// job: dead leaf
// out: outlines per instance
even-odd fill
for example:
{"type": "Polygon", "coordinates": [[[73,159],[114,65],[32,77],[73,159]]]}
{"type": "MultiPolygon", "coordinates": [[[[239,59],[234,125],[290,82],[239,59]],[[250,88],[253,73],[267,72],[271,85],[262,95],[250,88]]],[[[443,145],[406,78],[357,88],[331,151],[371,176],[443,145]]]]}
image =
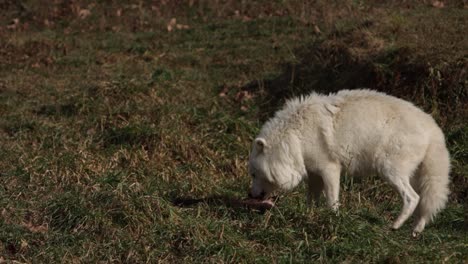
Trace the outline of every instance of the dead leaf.
{"type": "Polygon", "coordinates": [[[314,29],[315,33],[321,33],[321,32],[320,28],[316,25],[314,25],[314,29]]]}
{"type": "Polygon", "coordinates": [[[48,228],[46,224],[39,225],[35,225],[31,222],[30,221],[26,223],[22,223],[22,226],[29,230],[30,232],[35,233],[46,233],[48,230],[48,228]]]}
{"type": "Polygon", "coordinates": [[[181,29],[189,29],[189,26],[188,25],[180,24],[176,24],[176,28],[180,30],[181,29]]]}
{"type": "Polygon", "coordinates": [[[55,24],[47,19],[46,18],[43,22],[46,27],[50,27],[54,25],[55,24]]]}
{"type": "Polygon", "coordinates": [[[229,87],[225,86],[224,87],[219,94],[219,97],[226,97],[229,89],[227,88],[229,87]]]}
{"type": "Polygon", "coordinates": [[[21,240],[20,250],[23,251],[27,249],[29,245],[26,240],[22,239],[21,240]]]}
{"type": "Polygon", "coordinates": [[[182,24],[178,24],[176,18],[172,18],[167,25],[167,29],[169,33],[175,29],[181,30],[185,29],[189,29],[189,26],[187,25],[182,24]]]}
{"type": "Polygon", "coordinates": [[[167,25],[167,31],[169,32],[173,31],[174,27],[176,26],[177,22],[176,18],[172,18],[167,25]]]}
{"type": "Polygon", "coordinates": [[[18,26],[20,21],[18,18],[16,18],[12,20],[11,24],[6,27],[9,29],[17,29],[18,26]]]}
{"type": "Polygon", "coordinates": [[[445,5],[444,4],[442,1],[433,1],[432,4],[433,7],[438,8],[444,8],[445,5]]]}
{"type": "Polygon", "coordinates": [[[84,19],[89,16],[91,15],[91,11],[87,9],[81,9],[78,14],[78,15],[80,19],[84,19]]]}

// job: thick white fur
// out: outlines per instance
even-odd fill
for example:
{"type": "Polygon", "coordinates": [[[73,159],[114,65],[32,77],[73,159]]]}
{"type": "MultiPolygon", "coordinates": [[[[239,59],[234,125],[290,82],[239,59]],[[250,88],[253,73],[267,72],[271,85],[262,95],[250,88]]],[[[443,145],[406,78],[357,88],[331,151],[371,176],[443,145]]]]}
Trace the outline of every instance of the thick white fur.
{"type": "Polygon", "coordinates": [[[337,210],[338,204],[340,174],[345,172],[351,175],[366,175],[378,174],[387,180],[398,192],[403,200],[403,208],[392,228],[397,229],[416,211],[414,233],[421,233],[425,226],[447,203],[450,163],[443,133],[431,116],[425,113],[409,102],[378,92],[367,90],[345,90],[327,96],[314,93],[308,96],[289,100],[283,109],[264,125],[254,143],[249,162],[249,171],[253,178],[251,193],[253,197],[268,195],[277,189],[290,190],[306,178],[309,191],[308,202],[314,197],[317,201],[324,191],[329,207],[337,210]]]}

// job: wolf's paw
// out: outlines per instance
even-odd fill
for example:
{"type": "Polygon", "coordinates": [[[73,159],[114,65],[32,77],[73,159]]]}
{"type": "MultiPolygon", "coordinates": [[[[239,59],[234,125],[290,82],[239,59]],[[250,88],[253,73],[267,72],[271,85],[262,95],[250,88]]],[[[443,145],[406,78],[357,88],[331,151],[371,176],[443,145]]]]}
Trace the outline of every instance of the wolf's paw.
{"type": "Polygon", "coordinates": [[[403,224],[396,222],[392,224],[391,229],[394,230],[398,230],[401,226],[403,224]]]}
{"type": "Polygon", "coordinates": [[[419,234],[424,230],[426,222],[423,218],[416,222],[416,224],[414,226],[413,230],[413,234],[419,234]]]}

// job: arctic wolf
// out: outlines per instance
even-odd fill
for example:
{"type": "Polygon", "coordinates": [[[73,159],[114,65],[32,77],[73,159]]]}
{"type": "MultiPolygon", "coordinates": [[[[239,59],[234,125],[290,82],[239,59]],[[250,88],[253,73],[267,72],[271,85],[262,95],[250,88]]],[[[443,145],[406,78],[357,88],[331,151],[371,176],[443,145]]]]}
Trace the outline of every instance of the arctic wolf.
{"type": "Polygon", "coordinates": [[[308,190],[308,202],[311,203],[313,197],[317,202],[322,192],[326,195],[327,205],[337,211],[339,203],[340,174],[345,172],[351,175],[369,176],[376,173],[387,180],[398,192],[403,201],[402,211],[391,227],[397,229],[415,212],[414,234],[422,232],[425,226],[446,204],[448,195],[449,173],[450,161],[443,133],[432,117],[408,102],[382,93],[368,90],[345,90],[327,96],[313,93],[308,96],[290,100],[274,117],[264,124],[260,133],[254,141],[249,161],[249,173],[254,178],[249,196],[264,199],[276,190],[290,190],[306,179],[308,190]]]}

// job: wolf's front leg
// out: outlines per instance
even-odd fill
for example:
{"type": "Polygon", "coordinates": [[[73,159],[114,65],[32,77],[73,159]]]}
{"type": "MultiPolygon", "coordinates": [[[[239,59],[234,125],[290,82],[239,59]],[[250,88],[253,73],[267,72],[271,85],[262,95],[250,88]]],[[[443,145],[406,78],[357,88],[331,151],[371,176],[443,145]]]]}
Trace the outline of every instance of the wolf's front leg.
{"type": "Polygon", "coordinates": [[[325,194],[327,201],[327,205],[335,211],[337,211],[339,206],[339,197],[340,179],[340,175],[341,167],[337,164],[328,164],[321,172],[324,188],[325,194]]]}

